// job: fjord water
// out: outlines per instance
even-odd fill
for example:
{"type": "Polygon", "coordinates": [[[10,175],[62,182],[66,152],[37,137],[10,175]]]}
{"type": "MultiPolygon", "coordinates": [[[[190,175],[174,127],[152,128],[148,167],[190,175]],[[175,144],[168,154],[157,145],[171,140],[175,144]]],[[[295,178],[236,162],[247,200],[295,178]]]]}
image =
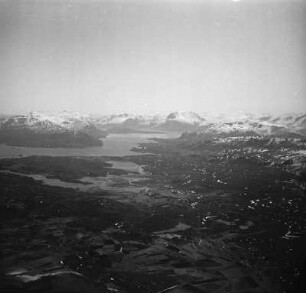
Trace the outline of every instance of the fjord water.
{"type": "Polygon", "coordinates": [[[130,133],[110,134],[105,138],[103,138],[103,146],[92,147],[78,148],[41,148],[25,147],[9,146],[4,144],[0,144],[0,158],[16,157],[23,156],[30,156],[34,155],[41,156],[120,156],[137,155],[137,153],[130,150],[132,147],[136,147],[140,143],[147,142],[150,138],[171,138],[178,137],[179,133],[176,132],[150,133],[130,133]]]}
{"type": "MultiPolygon", "coordinates": [[[[0,147],[0,158],[10,158],[24,156],[95,156],[119,156],[138,155],[142,153],[132,152],[131,147],[136,147],[140,143],[146,142],[154,137],[159,138],[165,138],[178,137],[179,133],[171,133],[139,133],[117,134],[111,134],[103,139],[103,146],[97,147],[75,148],[44,148],[22,147],[18,147],[1,144],[0,147]]],[[[111,160],[107,162],[112,163],[112,168],[124,170],[128,172],[128,174],[122,175],[108,175],[104,177],[85,177],[81,179],[79,183],[66,182],[58,179],[48,178],[41,174],[25,174],[7,171],[3,171],[1,172],[26,176],[41,181],[50,186],[57,186],[67,188],[73,188],[82,191],[93,191],[96,189],[100,189],[121,192],[138,192],[143,189],[134,184],[140,180],[144,180],[146,175],[141,166],[131,161],[121,161],[111,160]]]]}

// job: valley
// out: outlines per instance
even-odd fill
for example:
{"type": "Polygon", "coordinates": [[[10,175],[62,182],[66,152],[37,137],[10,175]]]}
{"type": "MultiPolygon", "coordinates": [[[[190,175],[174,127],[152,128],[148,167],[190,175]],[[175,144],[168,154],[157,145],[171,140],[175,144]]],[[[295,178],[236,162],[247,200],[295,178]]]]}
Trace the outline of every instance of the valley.
{"type": "Polygon", "coordinates": [[[152,131],[148,132],[113,133],[106,136],[102,147],[75,149],[6,147],[6,154],[2,153],[0,163],[1,256],[0,281],[2,291],[13,292],[132,292],[173,293],[206,292],[282,292],[286,293],[297,292],[303,285],[303,267],[305,263],[306,225],[305,171],[306,163],[305,153],[306,143],[304,138],[270,135],[263,136],[246,134],[237,135],[221,133],[152,131]]]}

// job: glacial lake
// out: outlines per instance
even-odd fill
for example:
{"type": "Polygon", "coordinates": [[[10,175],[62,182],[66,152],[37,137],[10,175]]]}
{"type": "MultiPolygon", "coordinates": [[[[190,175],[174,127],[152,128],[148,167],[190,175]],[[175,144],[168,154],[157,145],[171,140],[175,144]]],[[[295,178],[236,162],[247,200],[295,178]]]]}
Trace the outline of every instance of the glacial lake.
{"type": "Polygon", "coordinates": [[[165,132],[161,133],[134,133],[114,134],[110,134],[105,138],[103,138],[103,146],[94,147],[76,148],[41,148],[25,147],[9,146],[4,144],[0,144],[0,158],[5,158],[36,155],[37,156],[120,156],[139,155],[140,153],[135,152],[131,151],[131,147],[136,147],[140,143],[146,142],[153,138],[174,138],[179,137],[181,133],[175,132],[165,132]]]}

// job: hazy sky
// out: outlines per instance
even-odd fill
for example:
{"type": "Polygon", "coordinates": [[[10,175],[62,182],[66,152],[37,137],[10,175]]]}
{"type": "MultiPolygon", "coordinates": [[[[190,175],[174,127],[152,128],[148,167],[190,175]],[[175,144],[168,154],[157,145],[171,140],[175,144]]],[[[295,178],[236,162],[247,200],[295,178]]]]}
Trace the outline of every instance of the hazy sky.
{"type": "Polygon", "coordinates": [[[0,1],[0,112],[57,111],[65,110],[108,113],[116,112],[151,113],[175,111],[218,112],[237,111],[260,112],[296,112],[306,111],[305,83],[306,79],[305,55],[306,51],[306,1],[298,0],[154,0],[91,1],[45,0],[0,1]]]}

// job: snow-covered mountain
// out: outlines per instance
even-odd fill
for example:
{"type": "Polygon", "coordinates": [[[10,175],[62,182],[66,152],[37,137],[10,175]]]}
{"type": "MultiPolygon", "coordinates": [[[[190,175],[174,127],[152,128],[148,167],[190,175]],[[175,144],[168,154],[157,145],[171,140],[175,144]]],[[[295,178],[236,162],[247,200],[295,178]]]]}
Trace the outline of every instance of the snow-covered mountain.
{"type": "Polygon", "coordinates": [[[81,131],[85,129],[96,128],[110,131],[115,128],[145,130],[145,129],[156,130],[194,131],[214,134],[218,133],[238,135],[245,134],[287,136],[306,136],[306,114],[264,115],[257,115],[241,113],[236,114],[224,115],[199,114],[192,112],[174,112],[167,115],[151,115],[123,114],[104,115],[94,114],[83,114],[65,111],[64,112],[47,114],[36,112],[32,112],[25,115],[18,115],[0,118],[0,128],[4,129],[23,128],[27,128],[39,132],[81,131]]]}
{"type": "Polygon", "coordinates": [[[0,143],[5,143],[9,145],[37,147],[75,147],[98,146],[102,145],[100,138],[104,136],[103,131],[99,130],[91,121],[90,117],[86,115],[82,115],[78,113],[64,112],[57,114],[45,114],[36,112],[32,112],[26,115],[16,115],[8,117],[4,117],[0,118],[0,143]]]}
{"type": "Polygon", "coordinates": [[[48,131],[53,132],[61,131],[72,130],[76,131],[90,124],[90,120],[87,115],[82,115],[78,113],[66,112],[67,111],[56,114],[45,114],[37,112],[32,112],[28,114],[24,115],[17,115],[5,118],[1,122],[1,128],[29,128],[33,130],[40,131],[48,131]]]}

